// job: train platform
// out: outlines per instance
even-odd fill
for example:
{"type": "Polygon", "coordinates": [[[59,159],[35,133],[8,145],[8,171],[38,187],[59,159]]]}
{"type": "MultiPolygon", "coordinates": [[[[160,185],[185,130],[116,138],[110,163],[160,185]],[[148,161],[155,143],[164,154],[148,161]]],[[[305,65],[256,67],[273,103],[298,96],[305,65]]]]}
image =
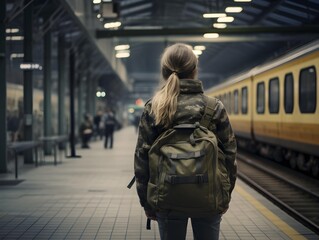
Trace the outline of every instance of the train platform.
{"type": "MultiPolygon", "coordinates": [[[[19,179],[23,181],[15,185],[0,185],[0,239],[124,239],[160,239],[156,223],[152,220],[152,230],[146,230],[146,218],[138,200],[135,188],[130,190],[126,188],[133,175],[133,155],[137,136],[133,127],[127,127],[115,133],[113,149],[104,149],[102,141],[94,141],[90,143],[90,149],[76,149],[81,158],[63,158],[63,162],[57,165],[45,164],[36,168],[27,166],[20,169],[19,179]]],[[[220,239],[242,239],[246,240],[253,239],[319,239],[317,235],[292,218],[244,183],[238,180],[234,191],[230,208],[222,218],[220,239]]],[[[0,180],[14,179],[14,174],[1,174],[0,180]]],[[[190,223],[186,239],[193,239],[190,223]]]]}

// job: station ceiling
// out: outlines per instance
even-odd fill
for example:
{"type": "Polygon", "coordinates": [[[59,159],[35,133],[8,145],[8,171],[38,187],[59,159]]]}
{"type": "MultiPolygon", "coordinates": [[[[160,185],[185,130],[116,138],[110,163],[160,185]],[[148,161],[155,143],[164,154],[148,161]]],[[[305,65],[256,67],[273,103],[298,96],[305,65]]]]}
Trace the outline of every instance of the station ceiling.
{"type": "MultiPolygon", "coordinates": [[[[51,30],[54,37],[53,47],[57,48],[57,38],[60,33],[64,34],[69,43],[69,47],[75,47],[79,52],[78,56],[83,60],[78,67],[80,72],[89,69],[91,78],[111,78],[104,86],[117,98],[128,96],[129,101],[139,98],[146,100],[151,97],[159,83],[160,75],[159,62],[161,54],[165,47],[176,42],[183,42],[194,46],[201,45],[206,47],[199,57],[199,77],[203,82],[204,88],[208,88],[225,80],[230,76],[241,72],[282,55],[292,49],[319,38],[319,0],[253,0],[249,2],[241,2],[234,0],[54,0],[30,0],[25,2],[17,0],[7,0],[7,28],[18,26],[23,30],[23,18],[21,14],[26,6],[26,2],[32,2],[34,6],[34,24],[35,60],[42,61],[43,55],[42,38],[47,31],[51,30]],[[130,57],[120,59],[126,68],[128,84],[121,81],[121,76],[96,46],[96,42],[106,42],[112,47],[119,44],[130,44],[130,57]],[[227,24],[227,28],[217,28],[212,25],[218,22],[217,18],[203,18],[204,13],[225,13],[226,7],[241,7],[242,11],[238,13],[226,13],[235,19],[227,24]],[[121,26],[115,29],[105,29],[104,24],[115,21],[121,22],[121,26]],[[77,6],[81,4],[86,11],[81,12],[71,11],[67,5],[77,6]],[[77,18],[82,18],[90,21],[90,25],[81,27],[77,18]],[[203,33],[219,33],[219,38],[204,38],[203,33]]],[[[9,52],[16,52],[23,49],[21,42],[9,42],[8,47],[9,52]]],[[[53,65],[53,72],[58,68],[53,65]]],[[[13,76],[16,72],[10,71],[13,76]]],[[[54,59],[53,64],[58,64],[54,59]]],[[[14,63],[10,62],[12,68],[14,63]]]]}
{"type": "Polygon", "coordinates": [[[206,0],[202,1],[186,0],[122,0],[115,3],[115,7],[121,26],[115,30],[103,29],[103,24],[112,21],[107,17],[103,19],[101,26],[96,33],[96,37],[100,39],[106,38],[112,38],[120,44],[130,44],[130,57],[123,60],[127,67],[128,73],[133,83],[134,95],[147,99],[157,86],[160,77],[159,64],[160,55],[166,46],[176,42],[184,42],[193,46],[202,45],[206,47],[199,59],[199,77],[203,82],[204,87],[207,88],[225,80],[231,75],[238,73],[281,55],[293,48],[319,38],[319,0],[253,0],[249,2],[242,2],[231,0],[206,0]],[[225,13],[226,7],[241,7],[242,11],[238,13],[227,13],[227,16],[232,16],[235,21],[227,23],[227,27],[222,29],[213,27],[213,23],[218,23],[216,18],[203,18],[204,13],[225,13]],[[203,38],[203,34],[208,32],[219,33],[219,37],[214,39],[203,38]]]}

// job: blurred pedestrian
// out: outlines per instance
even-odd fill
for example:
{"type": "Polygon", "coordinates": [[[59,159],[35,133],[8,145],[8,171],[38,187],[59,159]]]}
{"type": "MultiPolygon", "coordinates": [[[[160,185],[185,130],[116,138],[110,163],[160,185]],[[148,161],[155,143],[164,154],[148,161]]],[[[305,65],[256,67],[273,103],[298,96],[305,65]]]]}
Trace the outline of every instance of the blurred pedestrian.
{"type": "Polygon", "coordinates": [[[94,140],[97,136],[100,140],[102,140],[104,133],[103,135],[104,131],[104,125],[102,119],[102,112],[100,111],[98,111],[96,115],[95,115],[93,120],[94,126],[94,140]]]}
{"type": "Polygon", "coordinates": [[[17,110],[14,110],[10,115],[9,113],[8,120],[8,129],[7,129],[9,133],[11,143],[12,142],[14,142],[18,140],[18,132],[20,124],[20,120],[18,115],[19,115],[17,110]]]}
{"type": "Polygon", "coordinates": [[[111,109],[107,109],[107,110],[103,116],[104,128],[105,139],[104,140],[104,147],[105,149],[109,148],[112,149],[113,147],[113,138],[116,122],[116,120],[114,114],[111,109]]]}
{"type": "Polygon", "coordinates": [[[82,143],[81,147],[84,148],[90,148],[88,143],[93,133],[93,125],[89,115],[87,114],[85,114],[79,130],[81,138],[82,143]]]}

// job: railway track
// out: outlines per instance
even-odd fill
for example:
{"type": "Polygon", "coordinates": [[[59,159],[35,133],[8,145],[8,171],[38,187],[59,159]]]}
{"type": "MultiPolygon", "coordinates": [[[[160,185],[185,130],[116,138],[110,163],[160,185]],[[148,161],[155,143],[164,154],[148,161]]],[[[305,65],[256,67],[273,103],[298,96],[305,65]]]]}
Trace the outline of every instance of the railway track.
{"type": "Polygon", "coordinates": [[[257,156],[253,156],[245,153],[239,153],[237,157],[238,165],[238,177],[243,180],[278,206],[306,226],[318,234],[319,234],[319,181],[275,163],[268,160],[265,160],[257,156]]]}

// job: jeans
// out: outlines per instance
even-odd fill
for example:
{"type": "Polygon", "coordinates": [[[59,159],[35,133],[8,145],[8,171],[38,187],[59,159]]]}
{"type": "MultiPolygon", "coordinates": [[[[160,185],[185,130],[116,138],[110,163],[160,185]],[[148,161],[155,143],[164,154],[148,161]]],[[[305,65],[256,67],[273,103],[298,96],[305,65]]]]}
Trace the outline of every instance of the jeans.
{"type": "MultiPolygon", "coordinates": [[[[161,240],[185,240],[186,237],[188,217],[180,217],[166,216],[162,214],[157,214],[157,219],[161,240]]],[[[191,222],[193,230],[194,240],[219,240],[219,234],[221,218],[221,214],[217,214],[211,217],[201,218],[191,218],[191,222]]]]}

